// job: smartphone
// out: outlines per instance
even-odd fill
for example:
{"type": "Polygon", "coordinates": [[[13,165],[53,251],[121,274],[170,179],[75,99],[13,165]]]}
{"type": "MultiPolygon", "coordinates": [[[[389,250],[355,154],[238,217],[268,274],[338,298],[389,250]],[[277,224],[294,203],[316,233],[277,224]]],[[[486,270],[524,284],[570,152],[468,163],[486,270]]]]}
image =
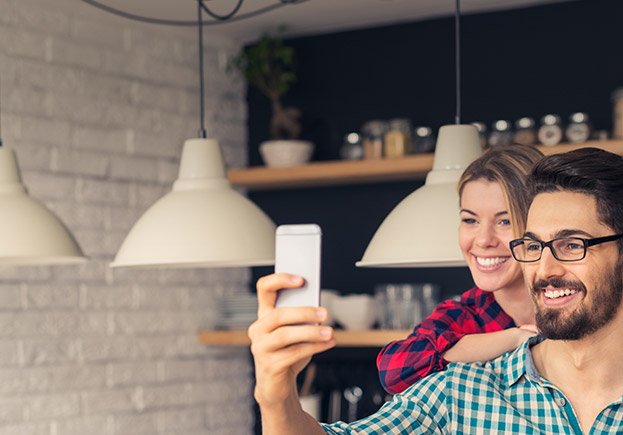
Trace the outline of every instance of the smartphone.
{"type": "Polygon", "coordinates": [[[276,246],[275,273],[286,273],[298,275],[304,278],[305,282],[301,288],[284,289],[279,291],[275,307],[289,307],[312,306],[316,307],[320,305],[320,274],[321,252],[321,228],[315,224],[300,224],[298,225],[281,225],[276,228],[276,246]]]}

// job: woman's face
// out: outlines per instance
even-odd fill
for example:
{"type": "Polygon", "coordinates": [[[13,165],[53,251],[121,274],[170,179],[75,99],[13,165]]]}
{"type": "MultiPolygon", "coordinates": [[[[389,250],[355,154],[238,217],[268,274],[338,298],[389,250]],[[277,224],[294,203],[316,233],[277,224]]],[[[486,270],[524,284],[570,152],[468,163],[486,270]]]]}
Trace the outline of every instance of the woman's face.
{"type": "Polygon", "coordinates": [[[514,236],[509,214],[503,192],[498,183],[481,179],[468,182],[464,187],[461,196],[459,238],[460,247],[465,258],[475,283],[482,290],[493,291],[505,288],[523,281],[520,265],[512,259],[509,247],[509,242],[514,236]]]}

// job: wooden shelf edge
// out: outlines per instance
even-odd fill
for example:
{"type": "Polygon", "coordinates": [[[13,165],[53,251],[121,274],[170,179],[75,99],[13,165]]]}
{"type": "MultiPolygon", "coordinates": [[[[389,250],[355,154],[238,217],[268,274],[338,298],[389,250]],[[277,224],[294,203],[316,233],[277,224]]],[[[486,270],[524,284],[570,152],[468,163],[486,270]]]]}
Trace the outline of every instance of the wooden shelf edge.
{"type": "MultiPolygon", "coordinates": [[[[422,180],[431,169],[433,162],[433,153],[428,153],[393,159],[349,161],[336,161],[314,162],[305,165],[283,168],[269,168],[262,166],[239,169],[232,169],[228,171],[228,179],[234,186],[254,190],[287,189],[292,188],[329,186],[381,182],[416,180],[422,180]]],[[[544,154],[550,154],[566,152],[574,149],[588,147],[595,147],[623,155],[623,140],[609,140],[607,141],[592,141],[581,144],[563,144],[550,147],[537,146],[544,154]]]]}
{"type": "MultiPolygon", "coordinates": [[[[381,347],[390,342],[405,338],[411,333],[411,330],[373,330],[353,331],[335,330],[335,336],[337,343],[336,347],[381,347]]],[[[250,346],[250,341],[247,335],[247,331],[224,331],[204,330],[199,332],[198,342],[205,345],[230,346],[250,346]]]]}

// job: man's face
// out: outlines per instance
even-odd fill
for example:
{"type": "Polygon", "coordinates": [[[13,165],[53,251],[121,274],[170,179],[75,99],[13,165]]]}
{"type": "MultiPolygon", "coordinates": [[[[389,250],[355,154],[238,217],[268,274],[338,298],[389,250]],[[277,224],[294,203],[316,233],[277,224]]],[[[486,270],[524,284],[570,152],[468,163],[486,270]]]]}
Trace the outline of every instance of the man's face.
{"type": "MultiPolygon", "coordinates": [[[[585,259],[573,262],[561,262],[554,258],[549,248],[543,250],[541,260],[534,263],[524,263],[524,276],[536,306],[536,319],[538,328],[545,337],[551,339],[574,340],[580,339],[596,331],[613,319],[619,310],[623,293],[623,284],[620,255],[615,241],[588,247],[585,259]]],[[[543,241],[564,237],[594,238],[611,235],[615,233],[611,228],[599,222],[595,198],[586,194],[564,191],[560,192],[543,193],[536,196],[529,210],[526,233],[530,237],[543,241]]]]}

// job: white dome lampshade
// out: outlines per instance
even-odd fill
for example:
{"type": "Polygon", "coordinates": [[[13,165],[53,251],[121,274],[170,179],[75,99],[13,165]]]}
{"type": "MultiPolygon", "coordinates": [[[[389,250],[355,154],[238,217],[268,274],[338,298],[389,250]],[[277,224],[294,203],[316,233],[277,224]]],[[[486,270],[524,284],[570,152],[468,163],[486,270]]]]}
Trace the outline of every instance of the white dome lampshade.
{"type": "Polygon", "coordinates": [[[45,205],[29,196],[26,188],[22,182],[17,160],[13,150],[0,147],[0,265],[36,265],[73,264],[85,262],[86,258],[74,237],[60,219],[51,212],[45,205]]]}
{"type": "Polygon", "coordinates": [[[433,168],[428,174],[424,185],[409,195],[396,206],[385,219],[375,233],[360,261],[355,264],[359,267],[388,267],[398,268],[451,267],[462,266],[466,264],[458,245],[459,203],[457,184],[464,169],[474,160],[480,156],[482,151],[477,129],[470,125],[448,125],[440,128],[435,152],[433,168]]]}
{"type": "Polygon", "coordinates": [[[219,145],[215,140],[198,138],[185,141],[180,164],[179,177],[175,182],[172,191],[152,205],[134,225],[118,252],[111,267],[158,268],[227,267],[260,266],[274,264],[274,242],[275,226],[269,217],[249,200],[234,190],[225,176],[223,161],[219,145]]]}

